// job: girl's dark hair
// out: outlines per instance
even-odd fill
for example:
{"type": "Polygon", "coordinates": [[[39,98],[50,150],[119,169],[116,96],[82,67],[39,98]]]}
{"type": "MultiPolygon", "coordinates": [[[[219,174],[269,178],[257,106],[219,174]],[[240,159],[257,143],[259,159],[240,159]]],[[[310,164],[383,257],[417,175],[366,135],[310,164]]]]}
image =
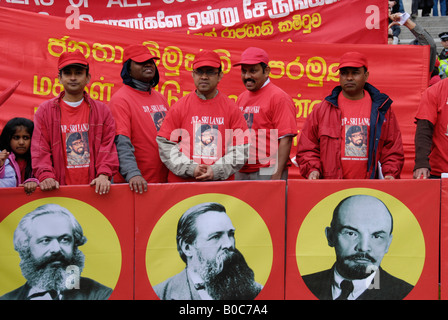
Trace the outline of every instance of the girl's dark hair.
{"type": "MultiPolygon", "coordinates": [[[[12,152],[11,145],[10,147],[10,142],[17,129],[21,126],[25,128],[32,138],[34,128],[34,124],[32,120],[26,118],[16,117],[8,121],[4,127],[0,136],[0,150],[7,150],[8,152],[12,152]]],[[[25,176],[25,180],[32,177],[31,155],[30,148],[24,156],[26,161],[25,176]]]]}

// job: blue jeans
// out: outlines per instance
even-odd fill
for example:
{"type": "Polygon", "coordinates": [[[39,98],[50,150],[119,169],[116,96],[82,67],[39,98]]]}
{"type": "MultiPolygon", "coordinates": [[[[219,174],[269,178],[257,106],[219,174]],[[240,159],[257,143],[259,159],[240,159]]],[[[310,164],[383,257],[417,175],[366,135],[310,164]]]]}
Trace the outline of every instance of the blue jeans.
{"type": "MultiPolygon", "coordinates": [[[[447,14],[447,0],[440,0],[440,15],[442,16],[446,16],[447,14]]],[[[434,0],[433,12],[433,16],[438,16],[438,4],[439,0],[434,0]]]]}

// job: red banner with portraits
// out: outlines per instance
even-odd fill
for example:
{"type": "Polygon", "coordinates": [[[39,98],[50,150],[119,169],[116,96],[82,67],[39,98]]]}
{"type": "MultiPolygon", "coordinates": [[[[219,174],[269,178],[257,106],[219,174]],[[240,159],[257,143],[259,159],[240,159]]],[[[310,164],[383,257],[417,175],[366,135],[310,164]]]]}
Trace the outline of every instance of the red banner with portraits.
{"type": "MultiPolygon", "coordinates": [[[[365,254],[351,261],[372,265],[373,281],[368,283],[373,294],[368,299],[379,299],[432,300],[439,299],[439,280],[441,284],[441,299],[447,299],[446,230],[446,182],[442,180],[411,181],[318,181],[290,180],[286,191],[284,181],[258,182],[233,181],[210,183],[150,184],[148,193],[140,194],[131,192],[128,185],[113,185],[109,194],[98,196],[90,186],[65,187],[49,192],[36,191],[27,197],[21,187],[0,189],[0,279],[0,296],[9,300],[27,299],[26,281],[56,279],[38,271],[44,264],[67,273],[63,283],[69,289],[79,289],[79,295],[71,295],[71,299],[151,300],[168,299],[172,279],[178,289],[171,298],[187,300],[180,289],[200,282],[181,282],[187,263],[203,275],[211,274],[219,264],[207,264],[203,261],[232,261],[224,264],[225,275],[236,275],[228,265],[239,265],[239,271],[257,291],[254,300],[309,300],[324,299],[316,289],[316,284],[328,294],[332,292],[326,280],[333,278],[332,266],[353,250],[365,254]],[[86,259],[82,260],[39,259],[61,249],[67,259],[73,254],[66,246],[72,242],[86,259]],[[231,250],[230,246],[236,248],[240,254],[230,259],[223,259],[231,250]],[[61,223],[57,213],[65,214],[70,227],[61,223]],[[349,206],[346,198],[360,201],[349,206]],[[334,211],[339,215],[332,224],[334,211]],[[392,287],[397,291],[381,291],[392,287]],[[30,215],[34,220],[26,222],[30,215]],[[87,280],[91,285],[83,287],[87,280]],[[35,259],[29,260],[30,252],[35,259]]],[[[338,274],[343,275],[352,269],[342,269],[338,274]]],[[[356,272],[368,270],[359,267],[356,272]]]]}
{"type": "MultiPolygon", "coordinates": [[[[263,300],[284,300],[284,267],[285,185],[284,181],[268,182],[254,182],[249,185],[245,182],[234,181],[224,183],[174,184],[158,185],[145,194],[135,196],[136,218],[136,235],[135,298],[139,300],[191,300],[194,296],[192,277],[185,275],[187,265],[189,270],[209,270],[212,275],[214,267],[205,268],[207,258],[215,260],[217,255],[229,250],[223,239],[223,234],[227,229],[223,227],[226,223],[211,216],[219,225],[210,222],[202,228],[199,227],[199,217],[184,223],[197,231],[190,244],[193,249],[182,248],[182,235],[188,233],[180,222],[182,216],[187,216],[186,211],[199,212],[203,204],[216,203],[224,208],[232,227],[235,247],[247,261],[237,268],[237,261],[234,268],[242,275],[237,276],[230,265],[221,272],[229,275],[230,282],[241,284],[227,286],[226,293],[230,296],[218,300],[235,300],[241,298],[263,300]],[[253,271],[255,281],[262,289],[253,297],[244,295],[243,285],[246,281],[247,267],[253,271]],[[199,239],[208,238],[202,247],[213,248],[219,251],[201,250],[199,239]],[[238,288],[240,293],[229,292],[238,288]],[[181,259],[182,254],[186,256],[185,260],[181,259]],[[197,255],[204,257],[202,261],[197,255]]],[[[223,296],[217,287],[216,296],[223,296]]]]}
{"type": "Polygon", "coordinates": [[[287,222],[287,254],[285,299],[322,300],[333,299],[340,294],[338,280],[349,277],[356,278],[353,294],[360,299],[375,300],[434,300],[438,299],[438,287],[440,192],[440,180],[379,182],[369,181],[288,181],[287,222]]]}
{"type": "Polygon", "coordinates": [[[215,0],[202,1],[192,0],[167,0],[159,1],[137,0],[104,0],[100,1],[84,0],[37,0],[33,1],[23,0],[5,0],[0,6],[51,15],[65,18],[67,27],[76,28],[79,20],[146,31],[165,31],[186,34],[195,34],[221,38],[252,40],[251,39],[302,42],[387,44],[388,11],[387,2],[379,0],[368,1],[352,0],[348,3],[340,0],[274,0],[264,1],[248,0],[244,1],[232,0],[223,1],[215,0]],[[344,17],[350,17],[349,25],[344,17]]]}
{"type": "MultiPolygon", "coordinates": [[[[85,255],[85,262],[76,275],[69,275],[65,283],[76,277],[92,279],[98,283],[94,288],[109,288],[113,291],[108,299],[133,300],[165,300],[163,296],[158,297],[153,288],[187,268],[177,249],[176,237],[178,221],[185,211],[197,205],[212,203],[221,207],[230,227],[222,229],[221,224],[212,223],[214,218],[204,226],[207,244],[196,248],[206,248],[204,256],[210,258],[236,248],[239,253],[223,270],[228,274],[244,274],[242,281],[251,280],[256,293],[251,299],[264,300],[284,300],[285,204],[285,181],[255,182],[250,187],[244,182],[235,182],[219,183],[149,185],[149,192],[142,194],[136,194],[130,191],[128,185],[113,185],[108,195],[97,195],[91,186],[62,187],[58,190],[43,193],[39,190],[26,197],[22,188],[9,188],[0,190],[0,200],[3,204],[0,210],[0,256],[2,263],[0,267],[0,296],[11,300],[28,298],[21,295],[11,294],[17,290],[28,293],[24,282],[38,281],[26,272],[22,275],[24,258],[22,250],[15,252],[14,233],[25,216],[32,215],[33,223],[26,223],[30,247],[36,260],[40,257],[36,248],[45,246],[42,256],[50,256],[58,251],[53,246],[59,247],[66,257],[70,256],[69,250],[63,250],[63,237],[72,235],[62,224],[38,222],[39,216],[49,216],[54,222],[61,211],[68,210],[80,225],[87,242],[77,248],[85,255]],[[225,242],[224,235],[234,239],[233,245],[225,242]],[[206,254],[212,250],[211,257],[206,254]],[[229,268],[234,265],[235,271],[229,268]]],[[[97,299],[97,295],[92,293],[79,296],[84,300],[97,299]]],[[[198,260],[188,261],[190,270],[197,267],[198,260]]],[[[200,220],[193,220],[192,227],[196,230],[200,220]]],[[[83,293],[82,281],[79,288],[70,288],[83,293]]],[[[60,272],[65,273],[67,266],[62,266],[60,272]]],[[[179,287],[175,294],[182,294],[179,287]]],[[[46,262],[51,268],[52,260],[46,262]]],[[[198,231],[198,238],[204,235],[198,231]]],[[[232,288],[242,288],[242,284],[232,288]]],[[[210,211],[220,210],[213,207],[210,211]]],[[[36,277],[42,274],[36,272],[36,277]]]]}
{"type": "MultiPolygon", "coordinates": [[[[8,188],[0,190],[0,241],[0,276],[2,280],[0,286],[0,296],[10,293],[8,300],[25,300],[29,297],[22,295],[27,293],[24,275],[26,270],[34,270],[35,275],[44,278],[47,274],[38,271],[45,265],[50,265],[54,260],[45,261],[45,257],[51,257],[59,251],[54,246],[59,248],[66,259],[61,262],[60,273],[66,275],[63,285],[72,292],[78,293],[62,299],[88,300],[93,299],[132,300],[134,296],[134,205],[133,196],[127,185],[114,185],[109,194],[98,196],[93,187],[83,186],[63,187],[51,192],[43,192],[38,189],[30,196],[26,196],[22,188],[8,188]],[[74,254],[63,248],[68,233],[62,224],[53,223],[38,227],[37,223],[25,223],[25,232],[30,234],[29,247],[39,254],[32,254],[39,263],[32,269],[29,257],[27,259],[26,249],[15,252],[14,234],[19,228],[19,223],[27,215],[48,216],[55,222],[56,213],[68,211],[79,224],[87,241],[76,248],[85,256],[84,263],[67,259],[74,254]],[[83,278],[90,282],[78,281],[83,278]],[[26,266],[21,265],[27,261],[26,266]],[[91,285],[92,280],[95,285],[91,285]]],[[[29,281],[39,283],[31,274],[29,281]]],[[[51,272],[50,279],[58,279],[51,272]]]]}
{"type": "MultiPolygon", "coordinates": [[[[255,40],[239,40],[197,36],[155,31],[150,32],[83,22],[78,29],[66,29],[66,19],[0,7],[0,28],[2,35],[0,50],[4,62],[0,67],[0,91],[5,90],[19,80],[19,85],[10,98],[1,107],[0,128],[12,117],[20,116],[32,119],[36,109],[42,102],[58,95],[63,89],[57,75],[57,61],[63,51],[82,51],[89,61],[92,78],[86,89],[93,99],[108,103],[115,92],[123,85],[120,77],[124,47],[133,44],[143,44],[160,59],[157,64],[161,80],[155,89],[163,94],[172,106],[179,98],[195,90],[191,75],[192,62],[196,53],[203,49],[212,49],[221,56],[224,76],[217,88],[234,100],[245,89],[240,76],[240,69],[232,65],[239,61],[242,51],[251,46],[262,47],[270,55],[271,81],[287,92],[293,100],[296,108],[297,127],[299,136],[305,120],[315,105],[322,101],[339,82],[338,64],[340,56],[347,51],[359,51],[364,53],[369,61],[369,82],[382,91],[388,94],[394,102],[392,107],[396,114],[402,133],[405,155],[405,165],[402,177],[411,178],[414,161],[414,116],[420,100],[421,92],[428,86],[429,48],[424,46],[406,46],[351,44],[332,44],[279,42],[255,40]]],[[[300,177],[297,167],[291,167],[290,177],[300,177]]],[[[295,156],[298,136],[293,143],[291,158],[295,156]]]]}

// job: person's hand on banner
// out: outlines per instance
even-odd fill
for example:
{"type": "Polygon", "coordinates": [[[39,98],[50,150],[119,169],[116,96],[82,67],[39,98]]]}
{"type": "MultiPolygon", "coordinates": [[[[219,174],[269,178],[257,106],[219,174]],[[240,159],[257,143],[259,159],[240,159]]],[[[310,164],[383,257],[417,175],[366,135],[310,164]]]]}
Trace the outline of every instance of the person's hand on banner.
{"type": "Polygon", "coordinates": [[[91,186],[95,186],[95,192],[100,194],[100,195],[108,193],[110,189],[111,183],[107,175],[101,174],[99,176],[93,180],[92,181],[90,184],[91,186]]]}
{"type": "Polygon", "coordinates": [[[419,168],[415,170],[413,174],[414,179],[425,179],[429,178],[430,174],[430,170],[427,168],[419,168]]]}
{"type": "Polygon", "coordinates": [[[48,191],[56,189],[59,189],[59,182],[52,178],[48,178],[46,179],[45,179],[41,182],[39,184],[40,189],[43,191],[48,191]]]}

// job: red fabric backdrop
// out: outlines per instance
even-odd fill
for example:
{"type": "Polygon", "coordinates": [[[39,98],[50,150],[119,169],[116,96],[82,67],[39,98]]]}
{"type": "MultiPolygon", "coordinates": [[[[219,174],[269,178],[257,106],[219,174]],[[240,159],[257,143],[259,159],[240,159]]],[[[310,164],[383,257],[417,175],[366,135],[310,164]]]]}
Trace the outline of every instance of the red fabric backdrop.
{"type": "Polygon", "coordinates": [[[67,27],[75,27],[78,20],[142,30],[170,31],[185,34],[198,34],[225,38],[275,40],[299,42],[350,43],[387,44],[387,2],[380,0],[352,0],[348,2],[337,0],[270,0],[266,1],[214,0],[201,1],[193,0],[161,0],[157,1],[141,0],[64,0],[34,0],[5,0],[0,6],[46,14],[67,18],[67,27]]]}
{"type": "MultiPolygon", "coordinates": [[[[216,50],[221,56],[225,76],[219,85],[220,90],[235,99],[245,89],[240,78],[240,70],[231,66],[238,61],[243,50],[250,46],[263,47],[270,54],[271,80],[291,95],[297,109],[297,122],[299,134],[305,120],[315,104],[321,101],[338,83],[337,69],[339,58],[346,51],[357,50],[366,54],[369,60],[370,75],[369,82],[390,96],[402,130],[406,159],[403,178],[411,177],[414,157],[414,116],[422,92],[428,85],[429,47],[420,46],[395,46],[391,45],[298,43],[255,40],[240,40],[198,36],[164,32],[135,30],[84,22],[76,29],[66,29],[66,19],[12,9],[0,8],[0,31],[1,35],[0,54],[4,63],[0,66],[0,90],[4,90],[20,79],[20,84],[12,96],[0,108],[0,128],[13,116],[23,116],[31,119],[40,103],[58,94],[62,88],[57,79],[57,60],[62,52],[79,50],[85,54],[91,65],[92,79],[87,89],[93,98],[107,103],[122,84],[120,76],[123,48],[131,44],[143,44],[161,58],[158,64],[161,79],[156,89],[165,95],[171,105],[184,95],[195,89],[191,75],[191,63],[196,53],[202,49],[216,50]]],[[[292,168],[290,177],[299,177],[298,169],[292,168]]],[[[295,155],[297,139],[290,154],[295,155]]]]}

